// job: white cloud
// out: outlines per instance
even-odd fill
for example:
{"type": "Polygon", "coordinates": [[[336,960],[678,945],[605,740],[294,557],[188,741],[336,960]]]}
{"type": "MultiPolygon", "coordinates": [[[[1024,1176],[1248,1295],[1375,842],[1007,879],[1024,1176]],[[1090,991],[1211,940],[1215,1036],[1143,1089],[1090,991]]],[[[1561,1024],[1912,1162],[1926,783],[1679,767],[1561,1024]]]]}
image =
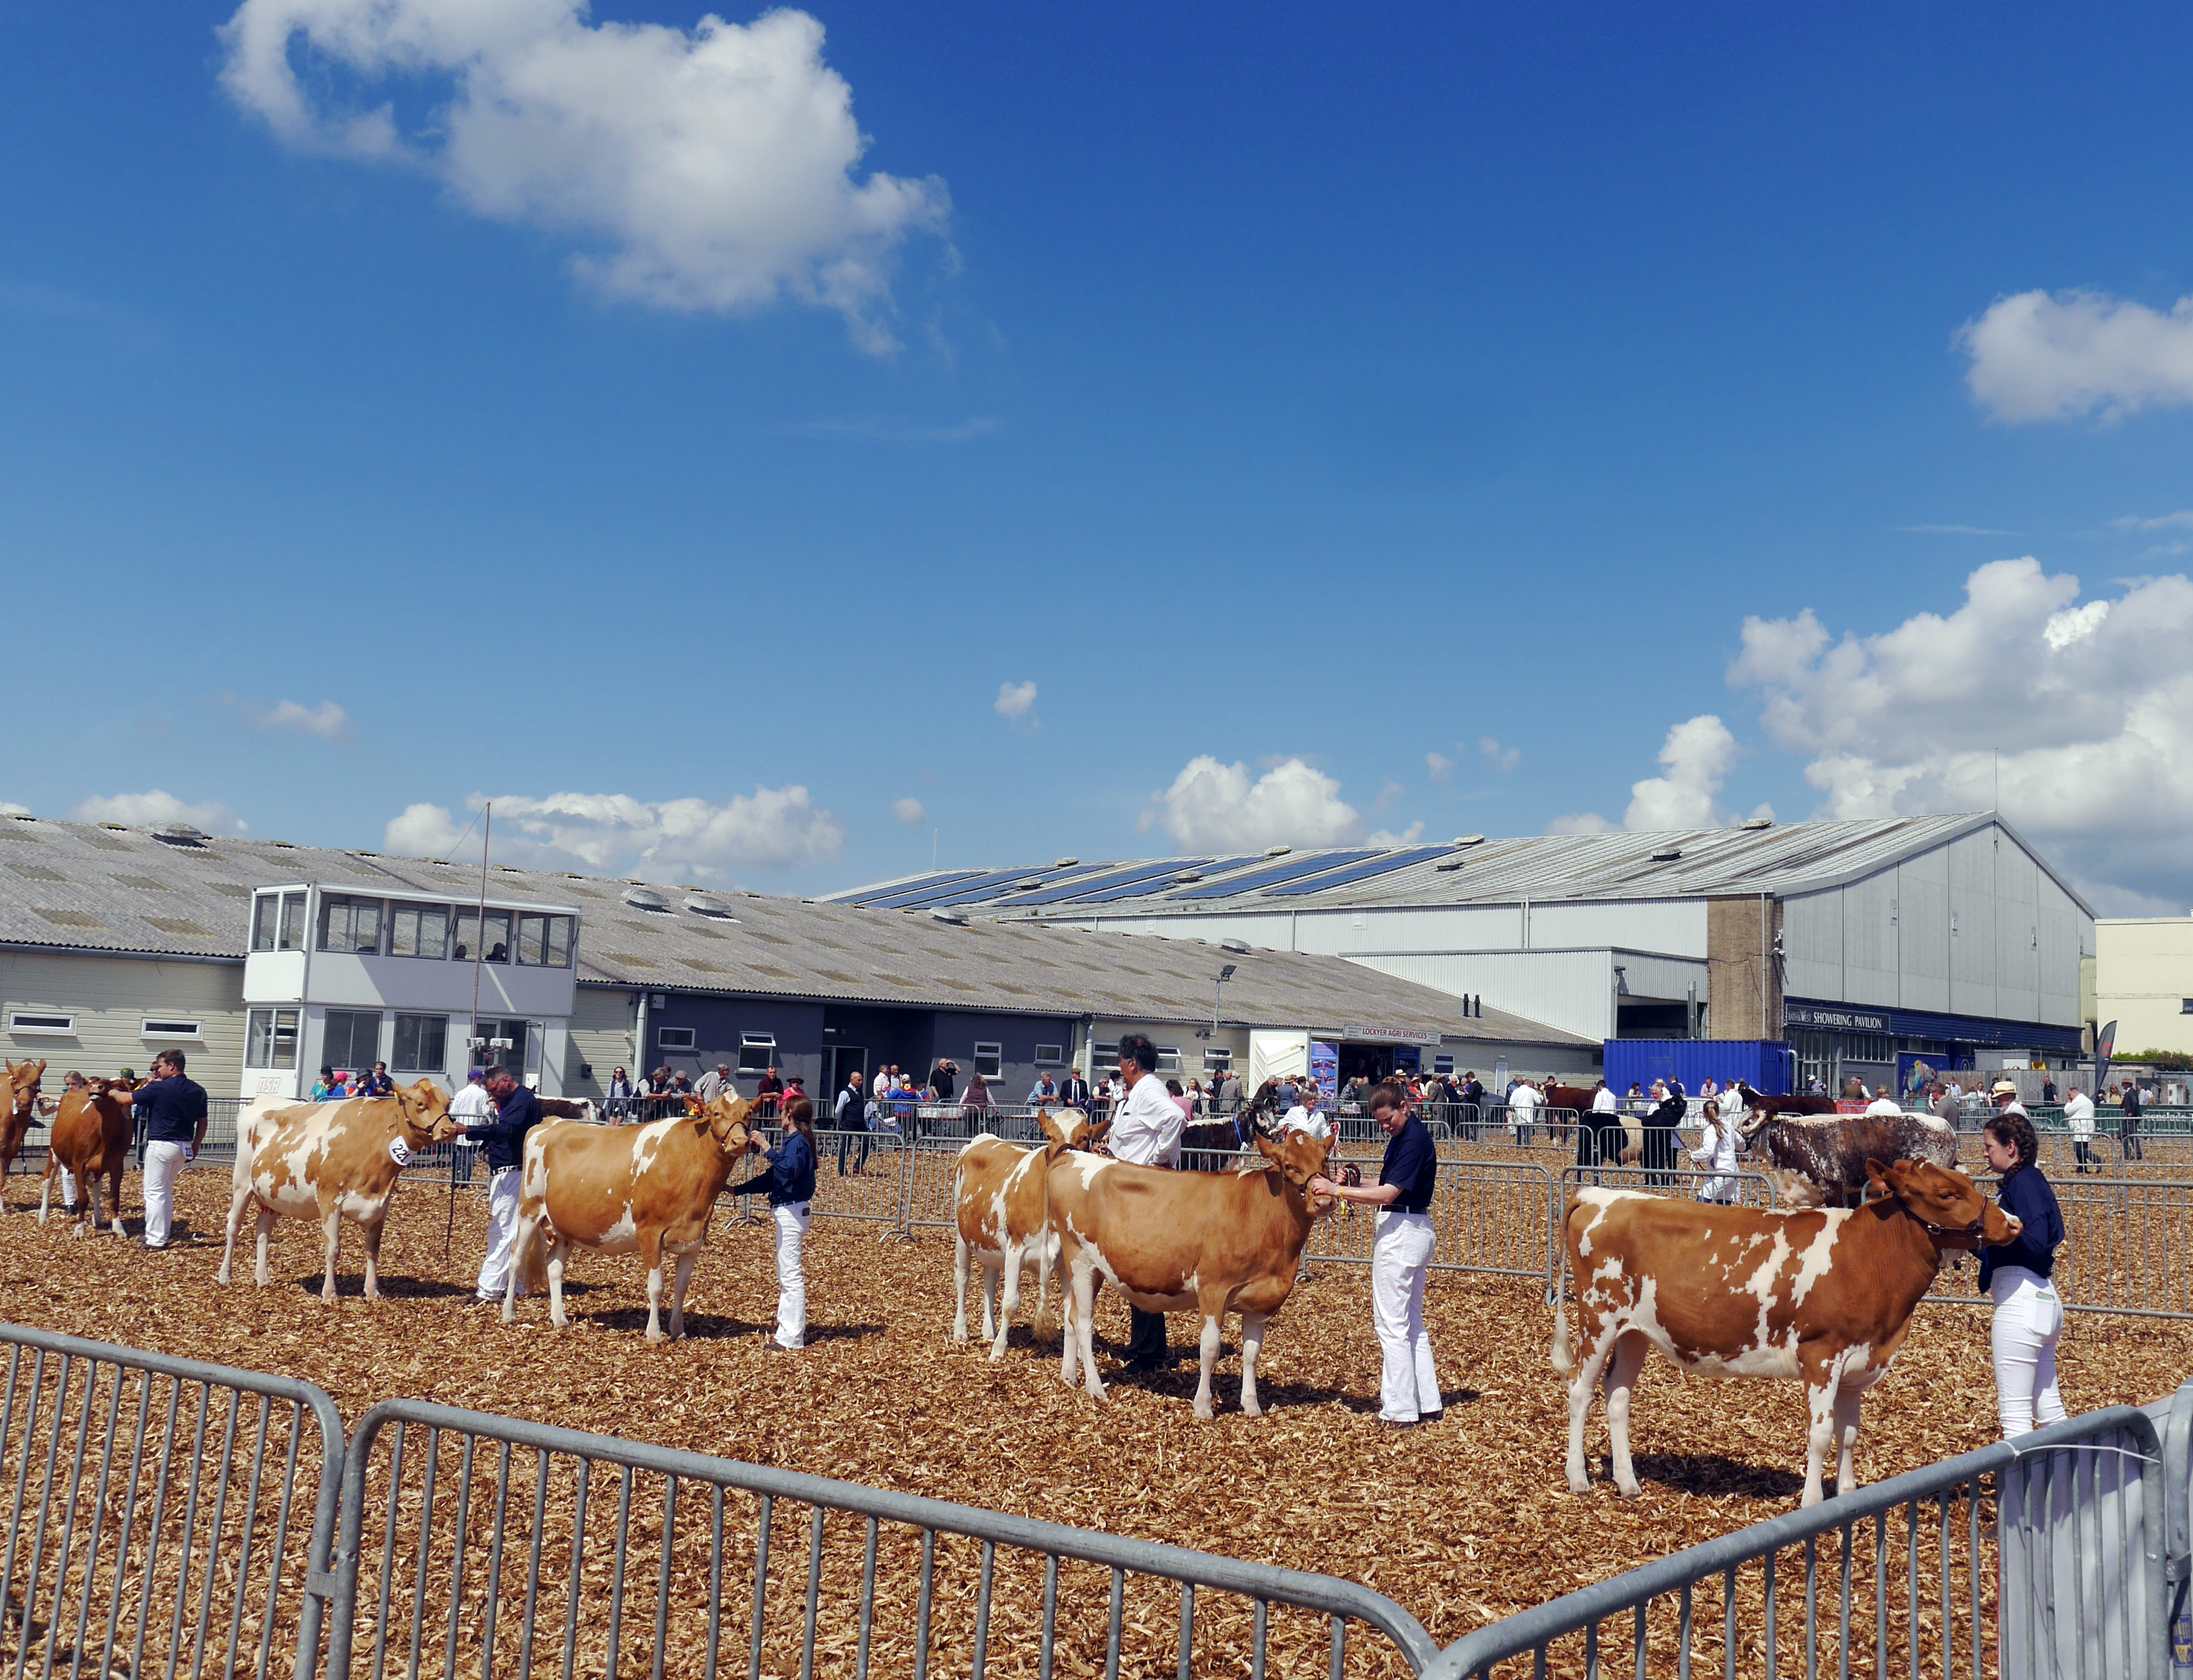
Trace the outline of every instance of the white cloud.
{"type": "Polygon", "coordinates": [[[1426,754],[1425,761],[1429,779],[1435,784],[1446,785],[1451,783],[1454,762],[1438,752],[1430,752],[1426,754]]]}
{"type": "Polygon", "coordinates": [[[1033,679],[1016,684],[1007,682],[1001,685],[993,708],[998,714],[1012,721],[1030,720],[1038,694],[1037,685],[1033,679]]]}
{"type": "Polygon", "coordinates": [[[1747,620],[1731,681],[1761,695],[1763,720],[1778,743],[1807,757],[1807,778],[1824,793],[1822,815],[1855,817],[1989,809],[1998,798],[2003,813],[2106,901],[2128,905],[2158,895],[2183,904],[2193,891],[2193,857],[2183,838],[2193,823],[2193,672],[2182,656],[2193,622],[2193,582],[2182,574],[2133,581],[2119,597],[2079,603],[2080,582],[2026,558],[1983,565],[1967,578],[1965,604],[1945,616],[1923,612],[1885,632],[1833,639],[1808,610],[1794,620],[1747,620]]]}
{"type": "Polygon", "coordinates": [[[1161,823],[1166,834],[1186,850],[1255,849],[1280,844],[1307,846],[1348,843],[1360,835],[1364,826],[1357,811],[1339,798],[1340,784],[1298,757],[1283,760],[1252,783],[1245,764],[1222,765],[1214,756],[1202,755],[1190,760],[1164,794],[1154,796],[1137,824],[1144,831],[1161,823]]]}
{"type": "Polygon", "coordinates": [[[1503,748],[1497,740],[1489,737],[1481,737],[1478,743],[1480,752],[1487,761],[1503,772],[1512,771],[1520,762],[1522,755],[1520,748],[1503,748]]]}
{"type": "Polygon", "coordinates": [[[2151,405],[2193,404],[2193,296],[2182,298],[2166,313],[2134,301],[2083,290],[2051,294],[2036,290],[1999,299],[1978,319],[1964,325],[1955,342],[1972,359],[1967,379],[1973,397],[1998,420],[2011,422],[2070,418],[2091,413],[2111,420],[2151,405]]]}
{"type": "MultiPolygon", "coordinates": [[[[833,857],[842,847],[845,834],[839,818],[815,804],[806,787],[792,785],[719,803],[693,797],[650,803],[621,794],[558,794],[543,800],[510,795],[494,798],[492,854],[511,862],[541,868],[582,867],[598,873],[646,867],[658,880],[708,879],[737,869],[787,869],[833,857]]],[[[444,857],[461,830],[445,807],[420,803],[387,823],[384,845],[392,852],[444,857]]],[[[467,803],[475,811],[486,801],[474,794],[467,803]]]]}
{"type": "Polygon", "coordinates": [[[1383,829],[1373,831],[1364,837],[1364,844],[1370,846],[1384,847],[1400,847],[1412,845],[1421,838],[1425,826],[1422,820],[1411,822],[1406,829],[1398,832],[1383,829]]]}
{"type": "Polygon", "coordinates": [[[242,834],[248,830],[232,809],[219,801],[187,802],[157,788],[144,793],[89,796],[66,813],[69,820],[95,823],[114,823],[133,827],[147,827],[165,823],[186,823],[209,834],[242,834]]]}
{"type": "Polygon", "coordinates": [[[908,797],[895,800],[890,808],[890,815],[900,823],[913,826],[925,825],[927,821],[927,815],[922,802],[917,799],[908,797]]]}
{"type": "Polygon", "coordinates": [[[789,296],[841,312],[863,347],[881,353],[896,346],[883,324],[894,253],[912,231],[942,227],[949,209],[944,183],[856,172],[867,143],[853,116],[849,84],[822,61],[823,27],[801,10],[770,10],[745,26],[705,14],[690,32],[656,24],[587,23],[586,0],[244,0],[220,33],[227,54],[221,77],[231,95],[292,146],[415,168],[438,179],[478,214],[573,234],[593,247],[575,266],[606,294],[677,311],[732,311],[789,296]],[[394,94],[418,115],[399,119],[394,94]]]}
{"type": "Polygon", "coordinates": [[[1619,832],[1619,827],[1595,811],[1555,817],[1543,830],[1548,835],[1592,834],[1619,832]]]}
{"type": "Polygon", "coordinates": [[[28,807],[11,801],[0,801],[0,815],[14,816],[28,816],[31,814],[28,807]]]}
{"type": "Polygon", "coordinates": [[[1716,826],[1723,820],[1717,815],[1714,800],[1738,752],[1735,739],[1717,715],[1703,714],[1671,727],[1658,758],[1667,773],[1632,784],[1632,800],[1624,816],[1623,827],[1633,831],[1694,829],[1716,826]]]}
{"type": "Polygon", "coordinates": [[[2179,510],[2158,516],[2144,518],[2134,515],[2123,516],[2109,521],[2112,529],[2127,531],[2150,531],[2174,529],[2193,530],[2193,510],[2179,510]]]}
{"type": "Polygon", "coordinates": [[[318,737],[327,741],[341,741],[349,735],[349,720],[344,708],[331,700],[323,700],[318,706],[308,708],[295,702],[283,698],[261,720],[261,727],[283,729],[318,737]]]}

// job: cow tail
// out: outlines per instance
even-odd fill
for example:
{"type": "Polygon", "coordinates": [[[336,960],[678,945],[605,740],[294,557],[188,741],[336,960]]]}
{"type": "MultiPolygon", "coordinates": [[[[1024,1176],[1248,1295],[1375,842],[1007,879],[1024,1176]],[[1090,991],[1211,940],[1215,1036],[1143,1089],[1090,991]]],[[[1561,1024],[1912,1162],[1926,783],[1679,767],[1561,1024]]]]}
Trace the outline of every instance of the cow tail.
{"type": "Polygon", "coordinates": [[[526,1224],[522,1220],[518,1237],[518,1252],[512,1258],[521,1293],[535,1293],[545,1292],[548,1282],[546,1264],[547,1232],[545,1218],[526,1224]]]}
{"type": "Polygon", "coordinates": [[[1550,1356],[1551,1368],[1558,1373],[1566,1377],[1572,1370],[1572,1359],[1566,1306],[1565,1277],[1557,1274],[1554,1283],[1555,1327],[1550,1356]]]}

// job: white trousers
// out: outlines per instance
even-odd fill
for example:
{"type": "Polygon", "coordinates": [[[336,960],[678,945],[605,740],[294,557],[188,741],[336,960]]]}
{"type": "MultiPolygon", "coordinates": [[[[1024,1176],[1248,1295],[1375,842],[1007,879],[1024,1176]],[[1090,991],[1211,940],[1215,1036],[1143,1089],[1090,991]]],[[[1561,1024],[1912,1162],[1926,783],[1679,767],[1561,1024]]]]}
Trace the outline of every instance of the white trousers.
{"type": "Polygon", "coordinates": [[[505,1298],[518,1228],[522,1184],[521,1169],[514,1167],[495,1170],[490,1183],[489,1223],[484,1258],[476,1292],[480,1299],[501,1302],[505,1298]]]}
{"type": "Polygon", "coordinates": [[[2003,1436],[2010,1440],[2067,1415],[2058,1390],[2055,1356],[2064,1322],[2063,1305],[2051,1282],[2023,1267],[2003,1267],[1992,1273],[1990,1290],[1995,1304],[1990,1333],[2003,1436]]]}
{"type": "Polygon", "coordinates": [[[1380,1417],[1387,1421],[1410,1422],[1441,1409],[1441,1391],[1422,1313],[1427,1270],[1435,1247],[1435,1236],[1429,1215],[1381,1211],[1371,1266],[1374,1323],[1383,1356],[1380,1417]]]}
{"type": "Polygon", "coordinates": [[[174,1185],[184,1166],[186,1144],[152,1140],[146,1144],[143,1170],[143,1187],[146,1212],[143,1239],[147,1246],[159,1248],[169,1241],[174,1214],[174,1185]]]}
{"type": "Polygon", "coordinates": [[[780,1295],[777,1313],[776,1343],[789,1350],[804,1347],[806,1322],[806,1297],[803,1265],[804,1240],[810,1224],[810,1203],[775,1207],[771,1211],[776,1235],[776,1256],[780,1295]]]}

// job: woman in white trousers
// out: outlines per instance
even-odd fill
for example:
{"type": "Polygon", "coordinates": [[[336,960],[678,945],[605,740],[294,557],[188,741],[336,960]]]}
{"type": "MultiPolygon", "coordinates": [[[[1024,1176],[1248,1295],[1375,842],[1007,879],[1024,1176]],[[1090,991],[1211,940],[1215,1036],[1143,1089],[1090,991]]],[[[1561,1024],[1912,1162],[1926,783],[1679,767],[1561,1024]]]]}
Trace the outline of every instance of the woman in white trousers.
{"type": "Polygon", "coordinates": [[[1984,1128],[1984,1151],[1988,1166],[1999,1175],[1998,1204],[2022,1224],[2018,1237],[2011,1243],[1982,1248],[1979,1286],[1995,1302],[1991,1340],[2003,1436],[2009,1440],[2067,1416],[2058,1385],[2056,1355],[2064,1322],[2063,1305],[2052,1281],[2053,1258],[2065,1235],[2058,1204],[2037,1162],[2037,1142],[2030,1120],[2018,1103],[2014,1086],[2005,1081],[1994,1088],[1997,1108],[1984,1128]]]}
{"type": "Polygon", "coordinates": [[[806,1295],[804,1276],[804,1242],[810,1221],[816,1162],[811,1101],[801,1096],[787,1104],[783,1115],[784,1132],[776,1147],[767,1152],[767,1169],[742,1184],[730,1187],[730,1194],[741,1195],[760,1190],[767,1193],[776,1237],[776,1256],[779,1289],[776,1334],[769,1347],[788,1351],[804,1348],[806,1323],[806,1295]]]}
{"type": "Polygon", "coordinates": [[[1379,1209],[1372,1263],[1373,1315],[1383,1356],[1380,1418],[1383,1425],[1402,1429],[1441,1417],[1444,1400],[1422,1312],[1427,1270],[1436,1246],[1429,1209],[1439,1169],[1435,1146],[1399,1086],[1389,1080],[1374,1089],[1370,1098],[1371,1113],[1389,1138],[1377,1184],[1350,1186],[1321,1176],[1309,1181],[1311,1194],[1365,1203],[1379,1209]]]}

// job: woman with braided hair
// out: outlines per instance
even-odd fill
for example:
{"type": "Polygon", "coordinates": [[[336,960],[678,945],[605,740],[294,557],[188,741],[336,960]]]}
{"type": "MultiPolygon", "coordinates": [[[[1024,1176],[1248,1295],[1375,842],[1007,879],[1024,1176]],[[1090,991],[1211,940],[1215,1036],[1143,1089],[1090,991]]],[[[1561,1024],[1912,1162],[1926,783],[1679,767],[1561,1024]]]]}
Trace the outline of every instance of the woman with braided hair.
{"type": "Polygon", "coordinates": [[[2003,1434],[2009,1440],[2067,1416],[2058,1390],[2055,1357],[2064,1322],[2063,1305],[2052,1282],[2054,1253],[2065,1233],[2058,1201],[2038,1163],[2038,1143],[2030,1119],[2018,1102],[2015,1087],[2004,1081],[1994,1088],[1997,1108],[1986,1124],[1983,1147],[1988,1166],[1999,1175],[1998,1204],[2022,1224],[2011,1243],[1984,1247],[1981,1252],[1979,1283],[1995,1303],[1991,1340],[2003,1434]]]}

